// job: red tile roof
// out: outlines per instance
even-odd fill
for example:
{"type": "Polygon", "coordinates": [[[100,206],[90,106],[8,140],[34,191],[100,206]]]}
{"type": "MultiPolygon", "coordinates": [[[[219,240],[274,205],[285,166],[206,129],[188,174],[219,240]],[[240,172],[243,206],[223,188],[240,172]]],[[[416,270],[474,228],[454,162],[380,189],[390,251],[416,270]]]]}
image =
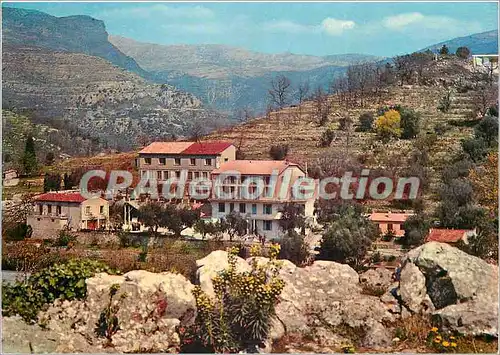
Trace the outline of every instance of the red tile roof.
{"type": "Polygon", "coordinates": [[[428,242],[432,241],[446,243],[455,243],[459,241],[464,238],[467,233],[471,232],[470,230],[458,229],[431,229],[427,238],[428,242]]]}
{"type": "Polygon", "coordinates": [[[188,147],[194,143],[192,142],[154,142],[149,145],[140,151],[138,153],[155,154],[179,154],[188,147]]]}
{"type": "Polygon", "coordinates": [[[412,215],[411,213],[401,213],[375,212],[370,214],[369,215],[369,219],[375,222],[389,222],[387,223],[394,222],[401,223],[405,222],[408,217],[412,215]]]}
{"type": "Polygon", "coordinates": [[[214,155],[219,154],[231,146],[232,144],[228,142],[207,141],[205,142],[197,142],[192,144],[180,153],[183,155],[214,155]]]}
{"type": "Polygon", "coordinates": [[[214,155],[219,154],[232,145],[230,142],[210,141],[206,141],[204,142],[154,142],[149,145],[140,151],[141,154],[168,154],[191,155],[214,155]]]}
{"type": "Polygon", "coordinates": [[[291,166],[298,166],[298,164],[292,163],[287,161],[265,160],[236,160],[227,162],[221,164],[220,168],[214,170],[211,174],[219,174],[225,172],[234,171],[238,172],[242,175],[271,175],[275,170],[279,174],[287,168],[291,166]]]}
{"type": "Polygon", "coordinates": [[[79,192],[49,192],[40,195],[36,197],[35,198],[36,201],[59,202],[81,203],[82,202],[86,200],[79,192]]]}

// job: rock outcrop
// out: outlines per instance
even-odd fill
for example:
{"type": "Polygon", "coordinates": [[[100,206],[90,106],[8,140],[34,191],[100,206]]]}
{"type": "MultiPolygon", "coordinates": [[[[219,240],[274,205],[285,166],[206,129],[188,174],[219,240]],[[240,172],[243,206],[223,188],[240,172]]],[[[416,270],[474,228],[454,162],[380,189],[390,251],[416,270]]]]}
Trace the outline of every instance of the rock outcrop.
{"type": "MultiPolygon", "coordinates": [[[[271,340],[279,339],[286,333],[295,333],[312,335],[326,346],[339,349],[342,344],[350,341],[349,333],[356,332],[362,335],[362,342],[368,344],[374,349],[382,348],[390,344],[391,339],[387,330],[381,322],[389,322],[395,319],[378,297],[363,294],[358,275],[356,271],[347,265],[326,261],[316,261],[310,266],[303,268],[297,267],[288,260],[282,260],[282,267],[279,275],[285,282],[285,287],[281,293],[280,300],[276,307],[277,319],[271,332],[271,340]]],[[[215,270],[222,269],[227,261],[227,253],[223,251],[216,251],[199,263],[198,276],[202,289],[208,293],[213,294],[210,283],[206,282],[205,275],[209,275],[215,270]]],[[[243,266],[246,260],[238,258],[237,264],[241,270],[247,269],[253,258],[247,260],[247,266],[243,266]]],[[[260,264],[269,260],[261,257],[256,260],[260,264]]]]}
{"type": "MultiPolygon", "coordinates": [[[[318,261],[301,269],[285,259],[281,261],[280,277],[286,282],[276,307],[277,318],[273,325],[266,350],[270,351],[270,344],[286,335],[299,335],[298,339],[307,339],[309,349],[316,352],[338,352],[344,344],[353,344],[377,351],[391,351],[393,330],[391,323],[412,314],[425,313],[433,316],[443,327],[471,335],[486,334],[498,336],[497,317],[498,294],[497,285],[498,268],[446,244],[429,243],[411,251],[406,255],[398,281],[392,281],[392,273],[387,270],[369,271],[360,275],[347,265],[326,261],[318,261]],[[365,292],[367,286],[388,289],[381,297],[365,292]]],[[[87,280],[87,295],[84,300],[56,302],[39,315],[45,330],[36,325],[27,325],[16,317],[4,318],[3,340],[8,349],[29,352],[178,352],[180,343],[177,327],[190,324],[195,316],[195,300],[192,294],[194,286],[184,276],[168,273],[152,273],[138,269],[121,276],[99,274],[87,280]],[[109,338],[97,336],[96,330],[102,321],[101,314],[110,305],[115,306],[119,327],[109,338]]],[[[224,251],[215,251],[198,261],[197,282],[206,293],[213,295],[212,277],[228,266],[228,254],[224,251]]],[[[237,271],[249,271],[253,262],[260,264],[269,262],[267,258],[259,257],[245,260],[237,257],[237,271]]],[[[305,348],[292,340],[284,349],[290,352],[305,348]]]]}
{"type": "Polygon", "coordinates": [[[415,249],[408,253],[403,264],[399,286],[399,292],[404,305],[412,312],[428,311],[441,320],[443,326],[454,329],[466,334],[486,334],[498,336],[498,266],[492,265],[447,244],[432,242],[415,249]]]}
{"type": "Polygon", "coordinates": [[[195,302],[191,291],[194,286],[182,275],[167,273],[152,273],[137,269],[122,276],[99,274],[87,280],[87,298],[81,301],[63,302],[56,301],[47,311],[41,314],[40,321],[48,328],[62,335],[61,340],[57,348],[57,352],[101,352],[106,349],[107,340],[96,336],[96,332],[102,311],[110,304],[117,306],[116,316],[119,323],[119,330],[112,335],[110,340],[113,346],[113,352],[177,352],[180,340],[175,328],[181,324],[187,324],[194,319],[195,311],[195,302]],[[110,299],[110,290],[112,286],[118,288],[116,294],[110,299]]]}

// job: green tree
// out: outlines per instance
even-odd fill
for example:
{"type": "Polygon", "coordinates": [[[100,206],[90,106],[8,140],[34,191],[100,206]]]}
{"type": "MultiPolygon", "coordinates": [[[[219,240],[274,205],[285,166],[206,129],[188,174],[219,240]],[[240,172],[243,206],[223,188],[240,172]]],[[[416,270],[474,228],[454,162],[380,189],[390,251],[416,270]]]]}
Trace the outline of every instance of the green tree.
{"type": "Polygon", "coordinates": [[[463,59],[467,59],[470,55],[471,54],[470,49],[464,46],[460,46],[462,47],[458,47],[456,51],[456,56],[463,59]]]}
{"type": "Polygon", "coordinates": [[[248,230],[248,222],[237,212],[233,211],[224,218],[225,223],[227,227],[227,232],[232,242],[235,236],[242,237],[246,235],[248,230]]]}
{"type": "Polygon", "coordinates": [[[289,146],[287,145],[272,145],[269,152],[270,157],[274,160],[281,160],[285,159],[287,155],[289,150],[289,146]]]}
{"type": "Polygon", "coordinates": [[[285,203],[281,209],[280,208],[281,217],[279,221],[279,224],[283,231],[287,232],[293,230],[300,228],[303,231],[305,227],[305,223],[304,206],[299,204],[291,203],[285,203]]]}
{"type": "Polygon", "coordinates": [[[403,224],[403,228],[405,232],[403,240],[403,243],[408,246],[417,246],[423,244],[428,233],[430,228],[430,224],[428,218],[425,214],[421,213],[409,217],[403,224]]]}
{"type": "Polygon", "coordinates": [[[416,113],[414,110],[406,108],[401,108],[399,112],[400,112],[401,118],[400,124],[401,130],[401,138],[408,139],[415,138],[418,134],[420,130],[420,123],[421,119],[420,114],[416,113]]]}
{"type": "Polygon", "coordinates": [[[462,149],[467,157],[474,162],[478,163],[482,161],[486,156],[488,151],[487,148],[487,144],[482,138],[476,139],[478,138],[470,138],[462,141],[462,149]]]}
{"type": "Polygon", "coordinates": [[[442,55],[447,55],[449,54],[449,50],[447,46],[445,45],[443,45],[440,50],[439,53],[442,55]]]}
{"type": "Polygon", "coordinates": [[[141,206],[140,206],[138,211],[139,219],[146,227],[150,228],[150,230],[156,234],[158,230],[158,228],[163,226],[164,222],[163,218],[164,216],[164,210],[161,204],[157,202],[149,202],[141,206]]]}
{"type": "Polygon", "coordinates": [[[483,139],[486,143],[488,147],[497,147],[498,143],[498,132],[499,126],[498,121],[498,117],[492,116],[486,116],[476,125],[474,132],[476,139],[483,139]]]}
{"type": "Polygon", "coordinates": [[[55,156],[53,152],[51,151],[47,153],[45,159],[45,165],[49,165],[47,166],[53,165],[55,158],[55,156]]]}
{"type": "Polygon", "coordinates": [[[341,215],[332,223],[328,225],[322,239],[318,259],[334,261],[348,264],[355,268],[360,266],[373,241],[379,237],[380,233],[378,227],[363,215],[356,213],[354,209],[349,209],[346,214],[341,215]]]}
{"type": "Polygon", "coordinates": [[[37,172],[38,168],[38,163],[36,155],[35,144],[32,136],[28,136],[26,142],[25,149],[24,153],[22,157],[22,165],[25,173],[31,176],[33,174],[37,172]]]}
{"type": "Polygon", "coordinates": [[[59,191],[61,187],[61,178],[60,174],[45,174],[44,179],[44,192],[53,191],[59,191]]]}
{"type": "Polygon", "coordinates": [[[365,132],[371,131],[373,127],[374,118],[373,114],[369,112],[364,112],[359,118],[360,125],[359,128],[360,131],[365,132]]]}

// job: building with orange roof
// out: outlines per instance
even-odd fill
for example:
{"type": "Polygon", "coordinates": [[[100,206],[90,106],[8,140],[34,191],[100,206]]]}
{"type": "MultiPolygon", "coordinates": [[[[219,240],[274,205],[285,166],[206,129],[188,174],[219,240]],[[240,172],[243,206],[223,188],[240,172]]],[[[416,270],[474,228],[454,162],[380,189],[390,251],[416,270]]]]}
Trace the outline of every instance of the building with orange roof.
{"type": "Polygon", "coordinates": [[[378,211],[374,211],[368,215],[368,216],[371,221],[378,225],[379,228],[382,235],[385,235],[392,232],[395,236],[399,237],[404,236],[404,230],[402,227],[403,223],[407,220],[407,218],[414,214],[413,211],[394,212],[390,211],[386,211],[382,212],[378,211]]]}
{"type": "Polygon", "coordinates": [[[55,238],[62,229],[77,230],[87,229],[94,230],[109,227],[109,202],[103,198],[97,197],[88,199],[82,196],[79,191],[68,191],[48,192],[35,197],[33,211],[27,218],[27,224],[31,226],[33,231],[32,237],[37,238],[55,238]]]}
{"type": "Polygon", "coordinates": [[[204,141],[202,142],[155,142],[150,144],[139,152],[137,164],[141,177],[146,176],[150,179],[156,179],[160,183],[174,177],[180,178],[183,170],[187,171],[187,180],[204,177],[209,178],[212,170],[217,169],[222,163],[234,160],[236,159],[236,148],[232,143],[215,141],[204,141]]]}
{"type": "MultiPolygon", "coordinates": [[[[303,206],[306,217],[313,218],[316,189],[311,196],[297,196],[292,193],[292,187],[298,179],[307,177],[305,171],[297,164],[286,161],[264,160],[234,160],[223,164],[212,172],[213,189],[210,201],[212,206],[212,218],[221,219],[233,212],[239,213],[247,220],[250,228],[249,234],[264,237],[269,240],[280,237],[283,233],[278,224],[281,217],[281,210],[284,204],[293,202],[303,206]],[[260,179],[263,183],[260,189],[262,193],[260,195],[258,184],[254,182],[260,179]]],[[[316,185],[315,181],[311,179],[314,189],[316,185]]]]}
{"type": "Polygon", "coordinates": [[[468,237],[472,236],[476,234],[476,230],[457,229],[431,228],[425,242],[432,242],[430,241],[452,244],[459,243],[457,242],[461,241],[465,243],[468,243],[468,237]]]}

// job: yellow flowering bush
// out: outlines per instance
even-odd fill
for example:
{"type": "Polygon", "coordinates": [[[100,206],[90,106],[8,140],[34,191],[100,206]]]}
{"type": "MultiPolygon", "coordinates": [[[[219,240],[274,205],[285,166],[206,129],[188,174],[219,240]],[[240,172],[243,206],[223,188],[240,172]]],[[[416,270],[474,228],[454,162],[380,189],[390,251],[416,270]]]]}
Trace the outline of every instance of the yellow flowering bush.
{"type": "Polygon", "coordinates": [[[393,109],[390,109],[376,119],[375,124],[376,130],[378,134],[382,139],[387,140],[391,138],[391,137],[395,137],[399,138],[401,135],[401,116],[399,112],[393,109]]]}
{"type": "Polygon", "coordinates": [[[438,352],[443,353],[447,353],[451,352],[452,353],[457,352],[458,342],[457,335],[454,335],[441,332],[439,330],[437,327],[433,327],[429,332],[427,338],[429,346],[434,349],[438,352]]]}
{"type": "MultiPolygon", "coordinates": [[[[237,247],[229,248],[228,253],[229,266],[212,279],[213,283],[215,298],[210,297],[198,286],[192,291],[195,297],[197,309],[197,317],[193,326],[180,332],[183,352],[210,352],[214,353],[237,352],[253,346],[260,346],[267,339],[271,326],[271,322],[275,316],[275,308],[279,297],[285,285],[283,280],[279,278],[280,263],[276,259],[279,252],[279,245],[273,245],[269,251],[270,261],[264,265],[259,265],[255,259],[251,264],[251,270],[246,272],[237,272],[236,267],[237,255],[239,251],[237,247]]],[[[259,251],[255,247],[251,252],[254,256],[259,251]]]]}

